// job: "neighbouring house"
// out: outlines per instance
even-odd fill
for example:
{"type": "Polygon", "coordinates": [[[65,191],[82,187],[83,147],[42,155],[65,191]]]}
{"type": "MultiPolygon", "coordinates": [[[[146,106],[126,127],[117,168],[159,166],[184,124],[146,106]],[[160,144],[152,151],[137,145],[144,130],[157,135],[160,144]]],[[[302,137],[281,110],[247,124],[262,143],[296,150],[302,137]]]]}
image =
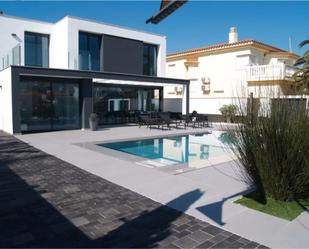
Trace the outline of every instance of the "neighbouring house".
{"type": "MultiPolygon", "coordinates": [[[[185,93],[190,81],[182,79],[170,79],[165,77],[166,59],[166,37],[150,33],[84,19],[76,17],[67,16],[55,23],[51,23],[10,16],[0,13],[0,129],[10,133],[19,133],[71,129],[81,129],[88,128],[89,124],[88,119],[92,112],[98,113],[101,124],[109,124],[131,122],[139,112],[164,110],[164,86],[181,86],[185,93]]],[[[188,94],[184,94],[181,113],[187,113],[189,109],[188,94]]]]}
{"type": "MultiPolygon", "coordinates": [[[[173,53],[167,56],[167,77],[181,78],[190,80],[190,113],[194,110],[198,112],[213,115],[220,119],[220,109],[223,105],[243,103],[247,104],[248,98],[251,94],[256,107],[263,103],[267,105],[272,104],[278,97],[271,99],[269,96],[270,88],[274,95],[286,96],[282,101],[290,101],[298,103],[302,105],[306,105],[306,98],[292,94],[291,88],[293,87],[289,77],[294,73],[296,69],[293,65],[298,56],[295,54],[251,39],[243,40],[238,40],[238,34],[236,28],[232,27],[229,34],[229,42],[201,48],[191,49],[186,51],[173,53]]],[[[183,90],[181,86],[167,87],[164,92],[165,108],[171,111],[177,111],[181,110],[183,90]]]]}

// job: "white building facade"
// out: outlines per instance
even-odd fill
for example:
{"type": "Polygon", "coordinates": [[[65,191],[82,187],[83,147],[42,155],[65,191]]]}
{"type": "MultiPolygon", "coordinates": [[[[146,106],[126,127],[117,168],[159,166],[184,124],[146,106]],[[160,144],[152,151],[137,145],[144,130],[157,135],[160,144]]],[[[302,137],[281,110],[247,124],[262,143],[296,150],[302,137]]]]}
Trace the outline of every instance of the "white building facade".
{"type": "MultiPolygon", "coordinates": [[[[219,109],[224,105],[246,103],[250,94],[260,102],[271,102],[269,95],[271,94],[283,96],[305,103],[307,101],[301,96],[291,95],[291,83],[289,78],[294,73],[296,69],[293,65],[298,57],[296,54],[253,40],[238,40],[237,30],[233,27],[230,31],[229,36],[229,42],[212,46],[174,53],[167,56],[167,77],[181,78],[190,80],[190,113],[194,110],[200,113],[216,115],[220,115],[219,109]]],[[[182,91],[182,87],[166,87],[164,94],[166,101],[166,109],[173,111],[179,110],[181,103],[182,91]]]]}
{"type": "Polygon", "coordinates": [[[158,49],[157,77],[165,77],[166,41],[166,37],[161,35],[154,34],[117,26],[70,16],[65,17],[55,23],[51,23],[32,20],[9,16],[1,14],[0,17],[0,25],[1,29],[0,40],[0,70],[14,63],[17,64],[17,60],[15,63],[12,49],[20,45],[20,65],[25,65],[25,33],[31,33],[40,34],[48,36],[49,68],[66,69],[78,69],[79,47],[79,32],[86,32],[94,34],[102,34],[140,41],[150,44],[156,45],[158,49]]]}
{"type": "MultiPolygon", "coordinates": [[[[10,133],[20,133],[70,129],[83,129],[89,126],[88,120],[91,113],[98,113],[101,124],[108,124],[133,122],[136,113],[163,110],[164,106],[163,92],[166,85],[189,87],[189,81],[181,79],[173,79],[165,78],[166,58],[166,37],[164,36],[75,17],[67,16],[55,23],[50,23],[16,17],[0,14],[0,129],[10,133]]],[[[184,113],[189,109],[186,95],[183,99],[184,113]]]]}

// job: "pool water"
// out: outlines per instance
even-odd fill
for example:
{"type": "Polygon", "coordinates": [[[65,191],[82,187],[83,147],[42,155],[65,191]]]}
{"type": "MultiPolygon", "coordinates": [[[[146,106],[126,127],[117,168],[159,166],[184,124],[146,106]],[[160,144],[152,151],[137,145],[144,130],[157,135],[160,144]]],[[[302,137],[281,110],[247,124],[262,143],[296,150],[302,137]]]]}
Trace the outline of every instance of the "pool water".
{"type": "Polygon", "coordinates": [[[228,150],[226,145],[230,143],[230,137],[224,132],[214,131],[211,133],[205,133],[189,135],[181,135],[165,137],[147,139],[101,144],[99,146],[134,155],[148,160],[164,162],[164,165],[187,164],[197,161],[210,160],[216,158],[221,158],[230,155],[230,151],[228,150]]]}

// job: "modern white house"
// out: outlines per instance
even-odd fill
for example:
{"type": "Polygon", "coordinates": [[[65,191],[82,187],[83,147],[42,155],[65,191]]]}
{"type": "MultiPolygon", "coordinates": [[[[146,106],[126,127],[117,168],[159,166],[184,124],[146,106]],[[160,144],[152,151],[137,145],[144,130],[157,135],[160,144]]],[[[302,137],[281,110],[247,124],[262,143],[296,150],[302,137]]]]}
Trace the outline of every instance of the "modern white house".
{"type": "MultiPolygon", "coordinates": [[[[289,101],[299,102],[306,105],[306,99],[301,96],[296,96],[291,94],[292,82],[288,79],[295,71],[294,63],[299,55],[250,39],[242,40],[238,40],[237,28],[233,27],[230,30],[228,43],[224,43],[170,54],[167,57],[167,77],[181,78],[190,80],[190,113],[194,110],[200,113],[210,114],[215,116],[220,114],[220,106],[231,104],[246,103],[250,95],[258,102],[271,104],[270,92],[277,96],[282,96],[289,101]]],[[[183,95],[183,91],[182,87],[171,87],[167,86],[164,91],[164,96],[166,109],[173,111],[177,111],[181,110],[181,100],[183,95]]]]}
{"type": "MultiPolygon", "coordinates": [[[[99,114],[101,124],[129,122],[136,112],[163,110],[165,105],[163,97],[164,86],[181,86],[184,93],[189,86],[189,80],[165,78],[166,58],[166,37],[150,33],[70,16],[65,17],[55,23],[50,23],[10,16],[0,13],[0,129],[10,133],[20,133],[68,129],[81,129],[88,128],[89,115],[93,112],[99,114]]],[[[184,94],[181,112],[187,113],[189,109],[188,94],[184,94]]]]}

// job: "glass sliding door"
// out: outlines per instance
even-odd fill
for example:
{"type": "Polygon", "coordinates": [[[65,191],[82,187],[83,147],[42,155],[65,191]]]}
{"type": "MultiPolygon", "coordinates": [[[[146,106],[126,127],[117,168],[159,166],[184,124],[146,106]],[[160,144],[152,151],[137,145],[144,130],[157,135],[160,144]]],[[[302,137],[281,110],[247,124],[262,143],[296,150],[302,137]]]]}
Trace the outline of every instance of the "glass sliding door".
{"type": "Polygon", "coordinates": [[[80,128],[80,118],[79,87],[78,83],[57,82],[35,81],[22,81],[20,84],[20,107],[21,129],[22,132],[44,131],[54,130],[75,129],[80,128]]]}
{"type": "Polygon", "coordinates": [[[20,85],[20,107],[21,127],[21,131],[30,131],[51,130],[52,126],[51,125],[52,101],[52,95],[49,82],[22,82],[20,85]]]}
{"type": "Polygon", "coordinates": [[[72,129],[79,128],[80,126],[79,101],[79,87],[78,83],[65,83],[67,84],[59,83],[52,83],[53,101],[53,129],[72,129]]]}
{"type": "Polygon", "coordinates": [[[100,118],[100,123],[103,124],[121,123],[132,122],[137,114],[141,112],[146,112],[159,111],[161,107],[162,103],[161,94],[163,90],[160,88],[148,87],[150,88],[131,86],[107,86],[96,84],[93,90],[94,112],[98,114],[100,118]]]}

